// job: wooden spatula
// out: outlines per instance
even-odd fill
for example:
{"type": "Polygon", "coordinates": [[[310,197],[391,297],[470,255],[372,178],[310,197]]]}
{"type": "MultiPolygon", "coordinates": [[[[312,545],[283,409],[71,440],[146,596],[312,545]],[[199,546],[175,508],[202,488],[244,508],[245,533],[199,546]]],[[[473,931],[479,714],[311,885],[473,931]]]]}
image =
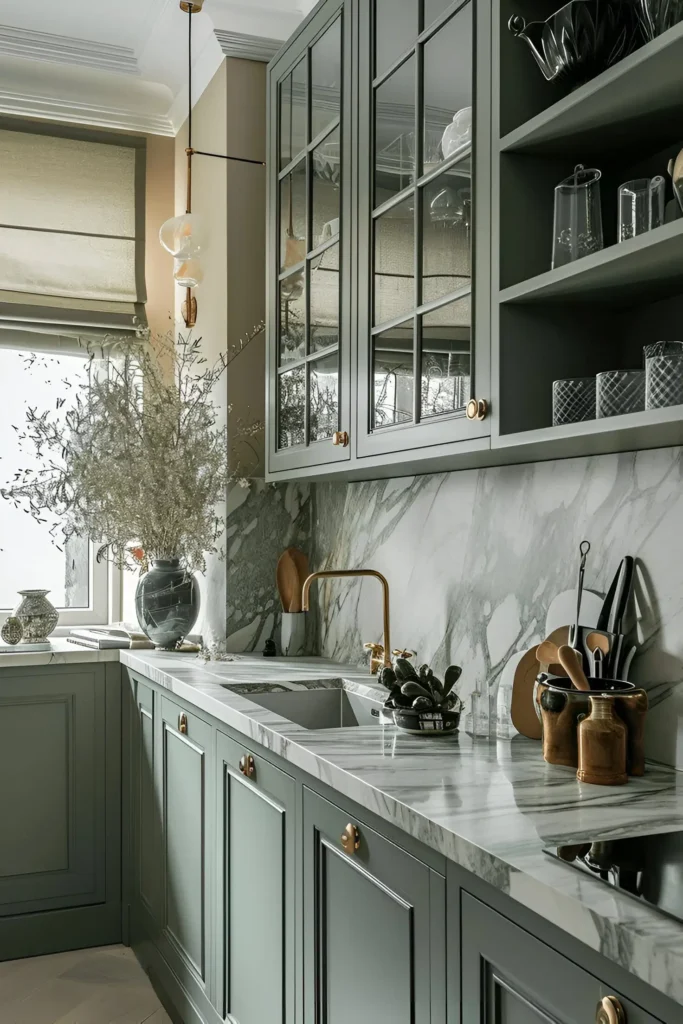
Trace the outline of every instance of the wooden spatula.
{"type": "Polygon", "coordinates": [[[294,547],[287,549],[293,560],[296,567],[298,581],[295,594],[290,604],[289,611],[295,613],[301,612],[302,608],[302,590],[303,584],[310,573],[308,556],[302,551],[294,547]]]}
{"type": "Polygon", "coordinates": [[[292,549],[288,547],[279,558],[276,570],[276,581],[283,611],[288,612],[292,610],[292,604],[299,600],[298,610],[301,610],[301,587],[299,583],[299,574],[296,563],[292,555],[292,549]]]}
{"type": "Polygon", "coordinates": [[[580,655],[572,648],[567,645],[564,645],[558,648],[558,659],[576,689],[583,691],[590,691],[590,686],[584,672],[581,664],[580,655]]]}

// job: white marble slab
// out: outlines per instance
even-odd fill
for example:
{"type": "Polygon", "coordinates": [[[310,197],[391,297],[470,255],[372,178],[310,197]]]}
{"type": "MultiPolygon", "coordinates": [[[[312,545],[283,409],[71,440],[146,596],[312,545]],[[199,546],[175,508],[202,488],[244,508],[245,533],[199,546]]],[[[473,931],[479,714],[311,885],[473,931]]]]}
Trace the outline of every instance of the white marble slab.
{"type": "Polygon", "coordinates": [[[542,760],[540,744],[520,738],[495,742],[473,739],[466,734],[436,738],[412,737],[383,726],[310,731],[293,724],[224,687],[232,683],[301,681],[342,676],[357,685],[374,686],[366,672],[321,659],[270,659],[238,654],[233,661],[202,664],[195,656],[122,651],[121,662],[248,737],[463,866],[683,1005],[683,925],[546,856],[541,849],[551,843],[683,828],[683,776],[666,768],[650,767],[646,776],[617,789],[578,784],[573,770],[548,765],[542,760]]]}
{"type": "Polygon", "coordinates": [[[68,642],[65,638],[52,638],[50,642],[52,650],[40,652],[9,652],[3,651],[0,655],[0,669],[14,669],[22,667],[89,663],[119,662],[119,650],[95,650],[68,642]]]}

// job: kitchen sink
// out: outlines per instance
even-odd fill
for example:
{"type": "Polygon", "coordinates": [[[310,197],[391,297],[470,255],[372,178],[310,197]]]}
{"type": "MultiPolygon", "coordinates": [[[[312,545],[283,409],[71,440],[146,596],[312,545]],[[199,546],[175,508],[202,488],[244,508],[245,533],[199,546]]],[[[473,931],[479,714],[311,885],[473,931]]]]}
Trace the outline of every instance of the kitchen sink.
{"type": "Polygon", "coordinates": [[[380,724],[381,700],[374,700],[343,688],[310,688],[299,690],[279,689],[275,692],[258,692],[260,688],[256,687],[250,691],[241,686],[238,691],[252,702],[304,728],[314,730],[375,725],[380,724]]]}

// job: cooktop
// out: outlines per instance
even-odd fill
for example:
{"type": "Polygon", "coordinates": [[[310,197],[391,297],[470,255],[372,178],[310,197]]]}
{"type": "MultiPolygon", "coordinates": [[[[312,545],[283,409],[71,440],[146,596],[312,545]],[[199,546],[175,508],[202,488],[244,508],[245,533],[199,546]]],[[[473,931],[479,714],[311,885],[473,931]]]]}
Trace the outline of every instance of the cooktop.
{"type": "Polygon", "coordinates": [[[611,839],[585,840],[546,848],[544,852],[632,897],[650,905],[678,920],[683,922],[683,830],[611,839]]]}

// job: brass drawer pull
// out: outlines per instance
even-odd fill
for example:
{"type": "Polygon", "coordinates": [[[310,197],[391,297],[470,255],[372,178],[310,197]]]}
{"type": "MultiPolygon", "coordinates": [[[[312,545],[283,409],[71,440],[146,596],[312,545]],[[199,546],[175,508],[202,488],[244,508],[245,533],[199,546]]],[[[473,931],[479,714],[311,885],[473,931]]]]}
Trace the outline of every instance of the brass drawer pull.
{"type": "Polygon", "coordinates": [[[336,446],[347,447],[349,443],[349,435],[347,431],[335,431],[332,436],[332,443],[336,446]]]}
{"type": "Polygon", "coordinates": [[[604,997],[598,1004],[596,1014],[596,1024],[626,1024],[626,1014],[620,1001],[616,996],[610,995],[604,997]]]}
{"type": "Polygon", "coordinates": [[[256,770],[254,756],[244,754],[240,759],[239,764],[239,771],[246,777],[251,779],[254,775],[256,770]]]}
{"type": "Polygon", "coordinates": [[[340,838],[341,845],[347,854],[352,855],[359,850],[361,841],[360,835],[359,831],[355,825],[349,823],[344,830],[340,838]]]}
{"type": "Polygon", "coordinates": [[[481,421],[485,419],[488,412],[488,402],[484,399],[471,399],[468,403],[466,409],[466,414],[468,419],[481,421]]]}
{"type": "Polygon", "coordinates": [[[188,730],[188,721],[186,713],[180,713],[178,721],[178,731],[182,734],[187,734],[188,730]]]}

